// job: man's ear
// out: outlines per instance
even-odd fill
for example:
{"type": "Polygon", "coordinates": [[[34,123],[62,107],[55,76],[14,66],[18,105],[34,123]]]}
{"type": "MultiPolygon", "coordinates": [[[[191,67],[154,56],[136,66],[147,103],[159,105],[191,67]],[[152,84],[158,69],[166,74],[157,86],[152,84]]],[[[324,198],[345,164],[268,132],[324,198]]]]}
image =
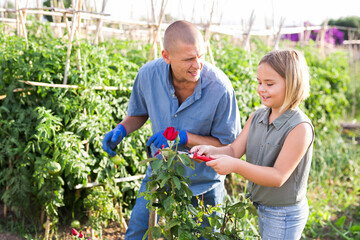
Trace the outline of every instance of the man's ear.
{"type": "Polygon", "coordinates": [[[168,51],[164,49],[161,53],[164,60],[167,64],[170,64],[170,59],[169,52],[168,51]]]}

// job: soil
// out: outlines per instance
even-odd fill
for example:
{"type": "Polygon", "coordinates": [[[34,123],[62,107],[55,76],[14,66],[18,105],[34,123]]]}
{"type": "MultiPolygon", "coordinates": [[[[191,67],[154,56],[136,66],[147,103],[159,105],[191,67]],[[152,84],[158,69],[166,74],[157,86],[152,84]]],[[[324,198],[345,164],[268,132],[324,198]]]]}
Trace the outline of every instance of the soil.
{"type": "MultiPolygon", "coordinates": [[[[124,240],[126,231],[125,227],[120,227],[119,222],[110,222],[107,227],[102,229],[102,240],[124,240]]],[[[17,233],[1,232],[4,229],[1,226],[2,223],[5,223],[15,215],[11,211],[7,210],[7,217],[4,216],[4,205],[0,204],[0,236],[0,240],[22,240],[27,239],[16,234],[17,233]]],[[[71,226],[59,226],[57,233],[57,237],[54,236],[50,239],[69,240],[73,240],[71,226]]],[[[86,239],[91,239],[91,234],[90,229],[86,229],[83,233],[84,233],[86,239]]],[[[37,236],[39,237],[32,236],[36,239],[43,239],[45,236],[37,236]]]]}
{"type": "MultiPolygon", "coordinates": [[[[110,223],[107,228],[103,229],[102,235],[103,233],[103,240],[124,240],[125,238],[125,230],[122,230],[117,223],[113,222],[115,223],[110,223]]],[[[58,229],[58,233],[57,238],[53,237],[52,239],[68,240],[72,240],[74,239],[71,234],[71,227],[61,227],[58,229]]],[[[15,235],[17,234],[9,233],[1,233],[0,231],[0,240],[24,240],[25,238],[15,235]]],[[[88,230],[83,234],[85,235],[85,239],[90,239],[91,234],[89,230],[88,230]]],[[[42,237],[38,237],[37,239],[42,239],[42,237]]]]}

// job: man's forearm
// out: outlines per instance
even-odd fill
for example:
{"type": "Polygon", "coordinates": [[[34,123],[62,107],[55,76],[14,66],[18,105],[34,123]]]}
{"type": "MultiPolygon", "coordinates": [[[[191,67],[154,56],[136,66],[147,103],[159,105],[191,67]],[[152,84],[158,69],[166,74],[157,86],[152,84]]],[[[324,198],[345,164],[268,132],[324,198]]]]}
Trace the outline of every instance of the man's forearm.
{"type": "Polygon", "coordinates": [[[142,127],[147,120],[148,118],[148,116],[126,116],[121,123],[125,128],[128,135],[129,134],[137,130],[142,127]]]}
{"type": "Polygon", "coordinates": [[[187,133],[188,137],[188,142],[187,146],[191,148],[192,147],[198,145],[210,145],[218,147],[223,146],[224,146],[217,138],[209,136],[202,136],[190,133],[187,133]]]}

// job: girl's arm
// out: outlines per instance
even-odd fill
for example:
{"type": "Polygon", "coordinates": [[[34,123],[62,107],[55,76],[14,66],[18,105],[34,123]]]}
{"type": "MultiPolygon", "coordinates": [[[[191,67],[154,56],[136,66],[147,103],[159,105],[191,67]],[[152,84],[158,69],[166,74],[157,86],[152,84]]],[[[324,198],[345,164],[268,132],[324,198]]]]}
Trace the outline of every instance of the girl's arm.
{"type": "Polygon", "coordinates": [[[209,157],[211,155],[217,155],[222,154],[227,155],[232,157],[241,158],[245,153],[246,149],[247,137],[249,132],[250,126],[253,117],[253,113],[244,126],[244,127],[233,143],[230,145],[225,146],[221,147],[215,147],[207,145],[200,145],[196,146],[191,149],[191,152],[196,152],[200,155],[205,155],[209,157]]]}
{"type": "Polygon", "coordinates": [[[238,173],[247,179],[259,185],[271,187],[281,187],[287,180],[299,163],[313,140],[313,130],[309,123],[301,123],[294,128],[288,135],[273,167],[258,166],[238,159],[223,155],[211,156],[216,159],[205,163],[220,174],[228,174],[232,172],[238,173]]]}

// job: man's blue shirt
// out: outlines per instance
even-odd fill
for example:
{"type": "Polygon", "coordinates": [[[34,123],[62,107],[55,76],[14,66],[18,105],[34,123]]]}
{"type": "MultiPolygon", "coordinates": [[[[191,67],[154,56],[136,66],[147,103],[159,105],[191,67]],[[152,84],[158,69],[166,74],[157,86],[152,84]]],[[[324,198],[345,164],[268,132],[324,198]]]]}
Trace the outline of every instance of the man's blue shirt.
{"type": "MultiPolygon", "coordinates": [[[[218,68],[206,62],[204,64],[200,77],[193,94],[184,101],[180,106],[172,83],[172,78],[170,72],[170,65],[165,62],[161,57],[144,65],[139,71],[136,77],[130,99],[128,109],[128,116],[149,116],[152,126],[153,133],[164,130],[168,127],[173,127],[177,130],[184,130],[191,133],[203,136],[211,136],[219,139],[222,144],[229,144],[233,142],[241,130],[240,119],[236,97],[230,81],[226,75],[218,68]]],[[[210,167],[206,166],[205,162],[201,163],[195,162],[195,170],[186,167],[186,176],[191,176],[190,178],[192,183],[190,187],[194,195],[199,195],[207,192],[223,181],[225,177],[218,174],[210,167]]],[[[155,153],[157,149],[152,146],[152,152],[155,153]]]]}

